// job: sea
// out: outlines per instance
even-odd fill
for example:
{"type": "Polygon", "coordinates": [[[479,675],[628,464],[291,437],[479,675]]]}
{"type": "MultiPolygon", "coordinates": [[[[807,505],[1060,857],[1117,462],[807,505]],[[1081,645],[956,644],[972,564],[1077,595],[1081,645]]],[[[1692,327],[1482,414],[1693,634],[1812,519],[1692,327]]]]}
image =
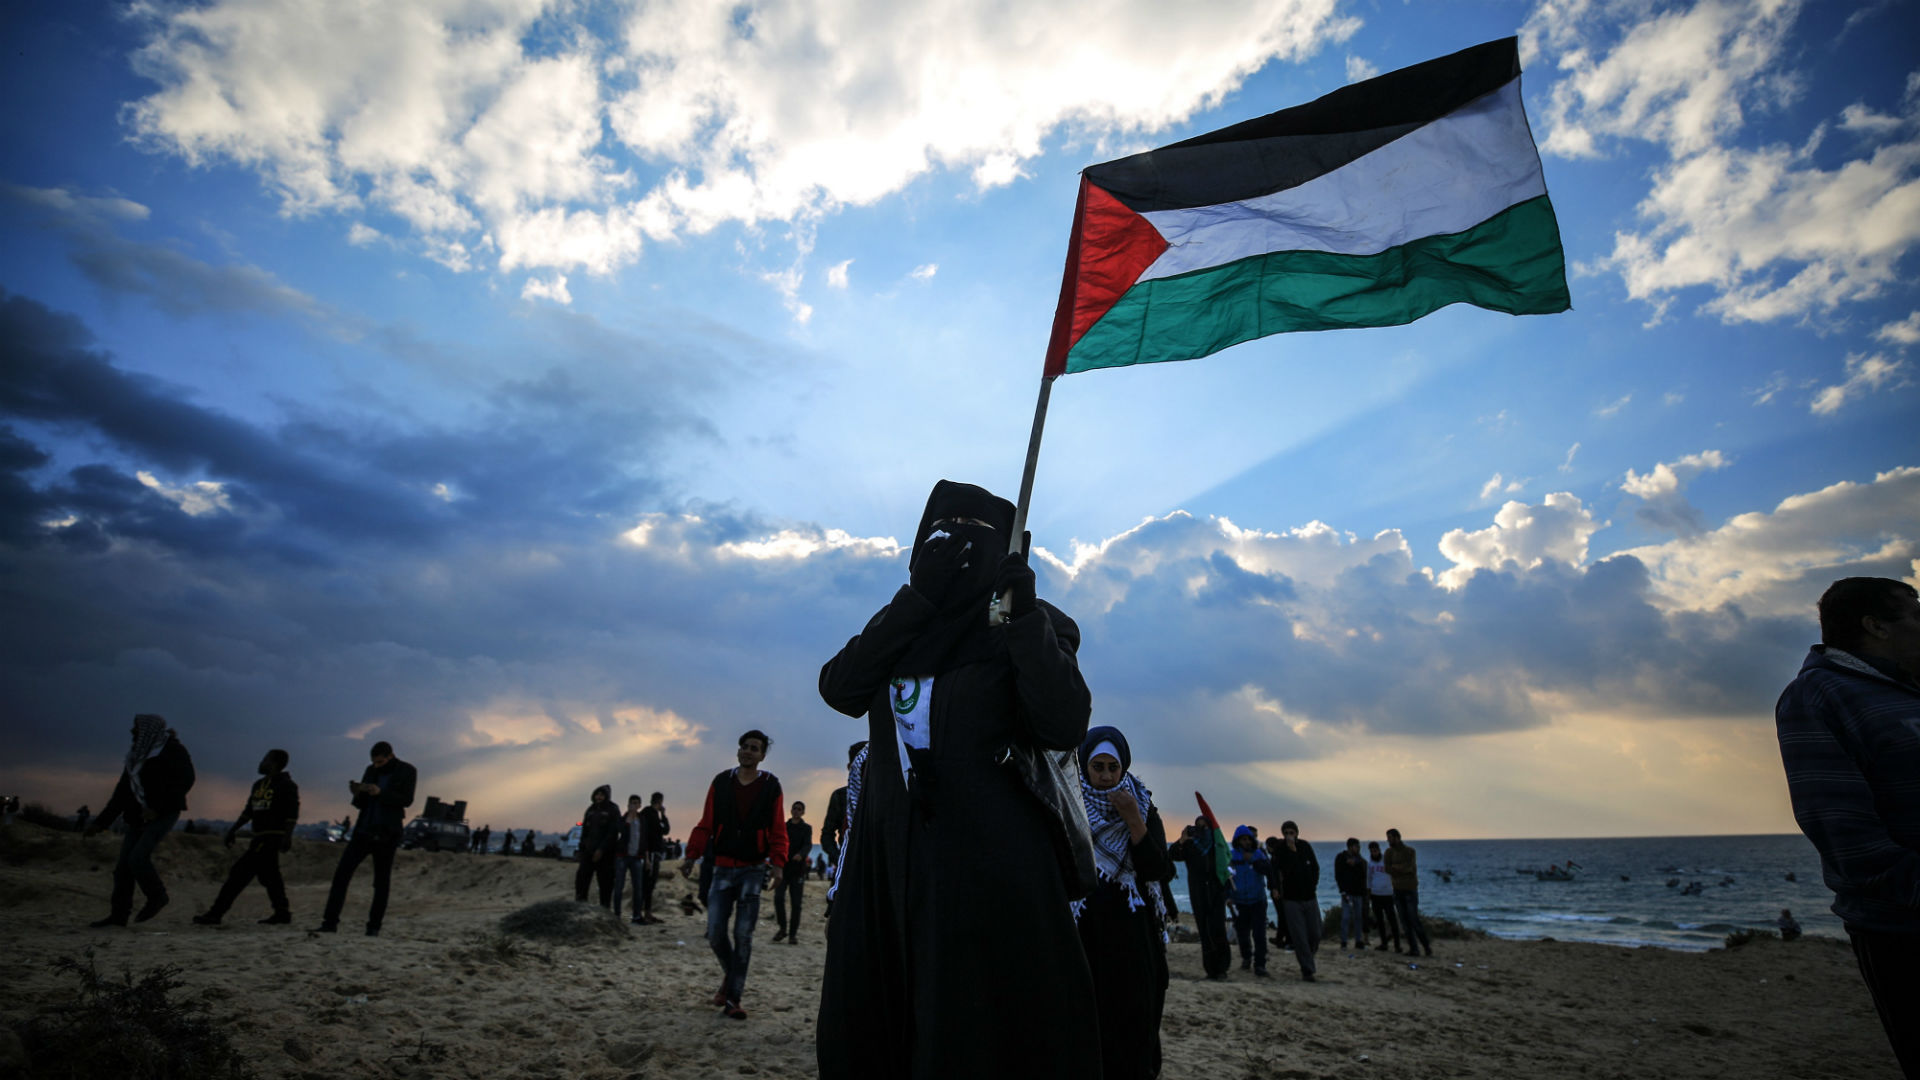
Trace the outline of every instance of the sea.
{"type": "MultiPolygon", "coordinates": [[[[1421,872],[1420,908],[1423,915],[1445,917],[1504,939],[1542,939],[1698,951],[1722,947],[1728,934],[1739,929],[1774,929],[1781,909],[1790,909],[1808,935],[1846,939],[1841,923],[1830,911],[1831,893],[1823,884],[1817,851],[1805,837],[1795,834],[1591,839],[1414,840],[1421,872]],[[1581,868],[1572,881],[1537,880],[1533,871],[1572,861],[1581,868]],[[1701,888],[1687,895],[1688,885],[1698,882],[1701,888]]],[[[1323,870],[1318,896],[1323,908],[1340,903],[1333,882],[1333,862],[1345,840],[1312,841],[1323,870]]],[[[1185,880],[1175,880],[1173,890],[1183,912],[1189,910],[1185,880]]]]}

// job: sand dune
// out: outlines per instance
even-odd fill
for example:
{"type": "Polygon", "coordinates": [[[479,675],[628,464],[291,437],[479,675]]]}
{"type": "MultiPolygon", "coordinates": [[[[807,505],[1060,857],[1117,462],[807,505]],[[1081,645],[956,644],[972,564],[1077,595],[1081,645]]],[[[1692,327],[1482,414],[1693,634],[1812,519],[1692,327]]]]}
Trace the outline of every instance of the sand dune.
{"type": "MultiPolygon", "coordinates": [[[[213,898],[232,855],[213,837],[170,837],[158,858],[174,901],[156,920],[127,930],[88,930],[85,923],[104,914],[116,841],[13,825],[0,838],[0,952],[10,960],[0,995],[0,1022],[17,1027],[37,1010],[58,1007],[73,983],[48,965],[92,947],[103,970],[179,964],[190,987],[216,991],[215,1010],[263,1076],[453,1078],[812,1077],[812,1030],[823,951],[822,888],[810,884],[800,945],[774,944],[771,898],[764,906],[742,1022],[728,1021],[704,1003],[719,979],[697,916],[681,916],[677,900],[691,888],[676,878],[663,883],[659,911],[669,920],[608,946],[523,946],[513,963],[498,959],[498,917],[533,901],[571,896],[572,865],[548,860],[401,852],[383,937],[358,934],[371,891],[370,869],[360,870],[338,935],[311,935],[340,848],[301,841],[284,861],[296,920],[293,927],[255,926],[269,906],[256,884],[218,929],[187,921],[213,898]]],[[[1226,984],[1202,980],[1197,946],[1175,945],[1165,1030],[1167,1078],[1452,1077],[1896,1077],[1898,1073],[1847,950],[1831,943],[1769,941],[1706,955],[1546,942],[1446,942],[1433,960],[1323,949],[1319,983],[1299,983],[1286,956],[1274,957],[1275,979],[1256,981],[1237,970],[1226,984]]]]}

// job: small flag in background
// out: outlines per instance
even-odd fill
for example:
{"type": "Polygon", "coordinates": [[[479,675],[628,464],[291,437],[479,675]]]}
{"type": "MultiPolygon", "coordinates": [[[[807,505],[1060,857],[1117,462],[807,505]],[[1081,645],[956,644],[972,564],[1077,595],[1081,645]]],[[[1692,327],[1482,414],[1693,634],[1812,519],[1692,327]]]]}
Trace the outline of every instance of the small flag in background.
{"type": "Polygon", "coordinates": [[[1195,795],[1200,809],[1211,830],[1212,851],[1216,877],[1224,885],[1229,881],[1231,856],[1229,845],[1221,825],[1203,796],[1196,790],[1195,795]]]}
{"type": "Polygon", "coordinates": [[[1517,40],[1509,37],[1347,86],[1312,102],[1084,170],[1062,289],[1046,360],[1045,375],[1202,357],[1238,343],[1281,332],[1400,325],[1457,302],[1515,314],[1549,314],[1570,308],[1559,232],[1521,100],[1517,40]]]}

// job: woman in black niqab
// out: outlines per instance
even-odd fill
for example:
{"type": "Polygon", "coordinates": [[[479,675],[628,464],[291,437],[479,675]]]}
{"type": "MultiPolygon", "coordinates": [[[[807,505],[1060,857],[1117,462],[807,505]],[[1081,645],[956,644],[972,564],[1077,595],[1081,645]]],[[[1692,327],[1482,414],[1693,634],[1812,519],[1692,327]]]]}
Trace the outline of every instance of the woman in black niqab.
{"type": "Polygon", "coordinates": [[[868,720],[870,749],[835,900],[816,1036],[820,1075],[828,1080],[1003,1076],[1100,1077],[1100,1051],[1091,977],[1073,920],[1054,819],[1007,762],[1007,747],[1017,744],[1059,751],[1077,748],[1086,731],[1091,701],[1074,659],[1079,639],[1073,620],[1034,596],[1034,578],[1022,552],[1008,554],[1014,507],[981,488],[941,480],[931,494],[915,534],[908,582],[821,671],[820,692],[830,707],[868,720]],[[996,593],[1008,598],[1010,619],[990,624],[989,608],[996,593]]]}

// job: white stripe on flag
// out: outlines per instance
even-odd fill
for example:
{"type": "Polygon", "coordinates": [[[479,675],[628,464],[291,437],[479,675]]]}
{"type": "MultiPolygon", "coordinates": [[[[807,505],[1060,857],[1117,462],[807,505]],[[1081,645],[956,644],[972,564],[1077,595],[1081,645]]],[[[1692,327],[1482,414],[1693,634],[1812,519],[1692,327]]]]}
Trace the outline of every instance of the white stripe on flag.
{"type": "Polygon", "coordinates": [[[1170,245],[1137,280],[1146,281],[1224,265],[1252,256],[1293,249],[1368,256],[1424,237],[1462,232],[1519,203],[1545,194],[1544,177],[1523,109],[1518,79],[1340,168],[1292,188],[1253,199],[1187,209],[1154,211],[1144,214],[1170,245]]]}

